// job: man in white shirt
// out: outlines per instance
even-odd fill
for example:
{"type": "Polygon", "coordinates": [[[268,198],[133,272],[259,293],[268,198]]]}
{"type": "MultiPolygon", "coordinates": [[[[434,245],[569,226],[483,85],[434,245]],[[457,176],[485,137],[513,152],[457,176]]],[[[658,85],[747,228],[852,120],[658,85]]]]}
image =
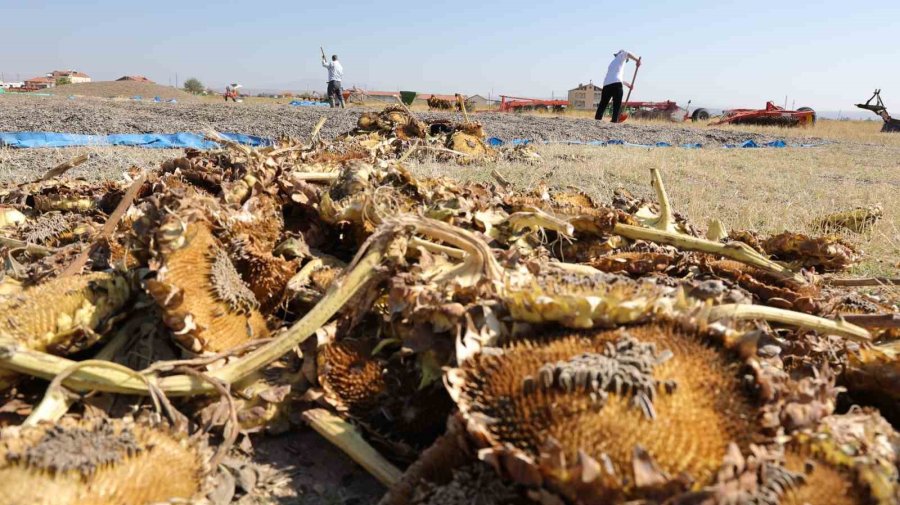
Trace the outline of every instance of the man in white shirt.
{"type": "Polygon", "coordinates": [[[328,82],[327,95],[332,108],[339,106],[343,109],[345,106],[341,88],[342,81],[343,69],[341,64],[338,60],[337,55],[332,55],[332,61],[327,62],[323,52],[322,59],[322,66],[328,69],[328,82]]]}
{"type": "Polygon", "coordinates": [[[614,54],[614,59],[609,65],[601,93],[601,98],[595,116],[595,120],[601,120],[605,111],[611,99],[613,101],[612,118],[611,122],[615,123],[619,122],[621,108],[623,95],[623,84],[631,89],[632,83],[625,83],[623,78],[624,68],[628,60],[633,60],[639,68],[642,60],[626,50],[621,50],[614,54]]]}

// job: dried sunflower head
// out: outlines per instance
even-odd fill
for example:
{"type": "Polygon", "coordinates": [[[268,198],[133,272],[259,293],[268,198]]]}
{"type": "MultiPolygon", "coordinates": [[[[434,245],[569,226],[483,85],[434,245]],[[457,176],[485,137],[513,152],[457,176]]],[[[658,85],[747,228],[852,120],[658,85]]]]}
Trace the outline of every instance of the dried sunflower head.
{"type": "Polygon", "coordinates": [[[320,383],[333,404],[340,410],[361,412],[377,407],[387,390],[387,386],[383,373],[383,364],[371,356],[373,347],[366,342],[355,340],[345,340],[320,346],[317,356],[317,369],[320,383]]]}
{"type": "Polygon", "coordinates": [[[162,309],[164,322],[172,329],[179,343],[192,352],[220,352],[253,340],[266,338],[269,334],[266,322],[259,310],[259,302],[244,282],[225,251],[212,234],[209,225],[201,220],[182,227],[177,222],[169,223],[178,225],[166,231],[166,225],[162,226],[158,235],[165,233],[165,243],[159,242],[159,263],[156,267],[156,278],[146,281],[147,289],[162,309]]]}
{"type": "Polygon", "coordinates": [[[819,217],[812,221],[812,226],[825,233],[831,233],[839,230],[844,229],[857,233],[864,233],[870,230],[883,216],[883,208],[879,205],[873,205],[865,207],[858,207],[852,210],[834,213],[819,217]]]}
{"type": "Polygon", "coordinates": [[[366,112],[361,114],[357,121],[357,129],[364,131],[370,131],[376,128],[377,114],[372,112],[366,112]]]}
{"type": "MultiPolygon", "coordinates": [[[[33,350],[49,352],[55,354],[67,354],[85,349],[97,342],[103,330],[103,325],[122,310],[131,297],[132,289],[129,280],[122,274],[99,272],[88,274],[56,278],[0,299],[0,337],[13,339],[16,344],[33,350]]],[[[16,376],[10,372],[0,372],[0,384],[16,376]]]]}
{"type": "Polygon", "coordinates": [[[40,503],[49,505],[83,503],[102,505],[160,502],[175,499],[189,500],[202,498],[206,470],[204,448],[194,441],[176,435],[168,430],[130,421],[101,419],[77,421],[65,418],[57,424],[45,424],[34,427],[9,427],[0,432],[0,480],[4,487],[4,493],[0,494],[0,504],[40,503]]]}
{"type": "Polygon", "coordinates": [[[656,273],[662,273],[674,265],[678,259],[672,254],[649,252],[622,252],[596,257],[589,261],[590,266],[605,272],[622,273],[633,276],[640,277],[656,273]]]}
{"type": "Polygon", "coordinates": [[[558,322],[570,328],[584,328],[632,323],[646,319],[670,301],[666,295],[671,290],[647,281],[635,281],[628,278],[606,273],[587,274],[572,272],[550,267],[544,267],[534,275],[508,275],[502,297],[512,316],[518,320],[535,323],[558,322]]]}
{"type": "Polygon", "coordinates": [[[298,270],[299,260],[291,261],[275,255],[256,244],[252,237],[243,236],[230,241],[228,248],[235,267],[258,301],[262,312],[267,315],[283,301],[288,282],[298,270]]]}
{"type": "Polygon", "coordinates": [[[447,385],[471,436],[484,448],[478,455],[521,484],[543,486],[577,501],[596,503],[653,496],[661,491],[682,491],[710,481],[732,443],[744,450],[761,437],[756,408],[745,390],[739,362],[705,343],[701,336],[669,325],[652,324],[633,328],[520,340],[496,351],[477,354],[446,374],[447,385]]]}
{"type": "Polygon", "coordinates": [[[24,240],[30,243],[52,246],[70,242],[92,232],[94,225],[90,220],[79,214],[56,212],[48,212],[38,216],[31,220],[22,227],[21,235],[24,240]]]}
{"type": "Polygon", "coordinates": [[[796,263],[804,267],[812,267],[826,271],[840,271],[845,270],[857,262],[860,256],[856,248],[836,235],[829,235],[818,237],[812,237],[799,233],[785,232],[768,238],[761,244],[764,250],[776,259],[796,263]]]}
{"type": "Polygon", "coordinates": [[[319,346],[317,358],[318,379],[326,394],[327,401],[364,428],[372,440],[382,446],[395,458],[408,461],[413,459],[441,433],[452,404],[443,388],[434,383],[423,387],[422,372],[417,366],[415,360],[397,356],[382,357],[373,355],[374,345],[371,341],[345,339],[319,346]]]}
{"type": "Polygon", "coordinates": [[[896,341],[874,346],[862,348],[854,352],[848,353],[848,365],[846,371],[841,377],[841,383],[856,401],[878,406],[886,417],[895,422],[900,420],[900,344],[896,341]]]}
{"type": "Polygon", "coordinates": [[[806,432],[799,434],[789,443],[785,453],[785,466],[788,470],[803,475],[802,481],[786,490],[780,501],[784,505],[800,505],[811,503],[859,505],[868,504],[886,505],[898,503],[900,496],[897,465],[899,461],[900,437],[890,424],[874,410],[855,409],[846,414],[826,417],[814,432],[806,432]]]}
{"type": "Polygon", "coordinates": [[[468,122],[459,123],[456,127],[456,130],[464,133],[471,136],[481,139],[485,139],[485,134],[484,129],[482,124],[478,122],[468,122]]]}
{"type": "Polygon", "coordinates": [[[801,284],[788,277],[782,276],[732,260],[711,259],[707,261],[701,261],[699,267],[700,271],[712,274],[717,277],[731,281],[755,296],[763,304],[780,308],[815,314],[821,312],[821,303],[822,293],[817,285],[810,283],[801,284]]]}
{"type": "Polygon", "coordinates": [[[463,155],[459,157],[459,162],[470,162],[477,161],[494,154],[494,151],[488,147],[480,137],[462,131],[458,131],[449,136],[447,143],[447,148],[463,155]]]}
{"type": "Polygon", "coordinates": [[[271,251],[277,244],[284,230],[284,220],[281,207],[273,198],[266,195],[255,195],[245,202],[238,211],[225,214],[222,225],[224,235],[230,237],[247,237],[260,247],[271,251]]]}
{"type": "Polygon", "coordinates": [[[563,219],[574,227],[576,237],[580,240],[595,238],[608,238],[616,223],[631,224],[637,224],[636,220],[631,216],[620,210],[602,207],[586,207],[578,206],[579,199],[564,199],[560,202],[553,201],[551,195],[512,195],[504,199],[504,205],[512,212],[526,211],[535,208],[542,210],[558,218],[563,219]]]}

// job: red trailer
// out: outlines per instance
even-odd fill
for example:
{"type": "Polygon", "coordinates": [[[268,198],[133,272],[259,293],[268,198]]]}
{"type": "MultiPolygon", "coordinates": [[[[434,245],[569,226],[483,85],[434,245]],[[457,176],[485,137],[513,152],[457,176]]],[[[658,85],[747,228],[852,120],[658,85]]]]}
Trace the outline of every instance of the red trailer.
{"type": "Polygon", "coordinates": [[[787,127],[810,126],[816,122],[816,114],[814,110],[808,107],[803,107],[793,111],[776,106],[773,102],[768,101],[765,109],[739,109],[725,110],[721,118],[709,125],[734,124],[766,125],[787,127]]]}
{"type": "Polygon", "coordinates": [[[499,112],[514,112],[529,111],[533,110],[538,111],[548,111],[561,112],[565,110],[569,104],[567,100],[551,100],[527,98],[515,97],[501,95],[501,100],[499,112]]]}

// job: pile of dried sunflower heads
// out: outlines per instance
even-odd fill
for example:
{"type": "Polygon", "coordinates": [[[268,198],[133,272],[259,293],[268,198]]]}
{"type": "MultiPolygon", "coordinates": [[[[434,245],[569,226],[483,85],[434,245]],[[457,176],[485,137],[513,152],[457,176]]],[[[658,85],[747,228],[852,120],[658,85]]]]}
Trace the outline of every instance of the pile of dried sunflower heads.
{"type": "Polygon", "coordinates": [[[241,433],[282,432],[305,421],[389,487],[383,504],[637,503],[896,504],[900,375],[896,305],[862,281],[835,277],[859,259],[860,251],[835,236],[812,237],[792,232],[771,236],[713,226],[704,234],[672,210],[659,171],[650,172],[658,202],[642,201],[621,190],[605,205],[582,193],[543,186],[519,191],[504,181],[488,184],[416,178],[402,164],[412,150],[431,145],[465,163],[490,151],[477,124],[423,123],[400,107],[361,116],[358,128],[332,143],[288,141],[257,150],[227,143],[220,151],[189,151],[149,173],[130,171],[122,182],[91,183],[52,176],[0,190],[0,251],[4,258],[0,327],[0,480],[16,488],[0,496],[1,503],[138,503],[212,499],[225,460],[241,433]]]}

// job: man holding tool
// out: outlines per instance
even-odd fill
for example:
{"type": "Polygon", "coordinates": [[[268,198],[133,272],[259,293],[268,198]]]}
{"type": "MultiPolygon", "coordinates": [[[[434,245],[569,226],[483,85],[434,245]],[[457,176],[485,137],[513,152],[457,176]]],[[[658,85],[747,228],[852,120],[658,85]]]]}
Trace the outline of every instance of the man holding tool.
{"type": "Polygon", "coordinates": [[[345,108],[341,85],[343,70],[342,66],[338,59],[337,55],[332,55],[330,63],[326,59],[324,49],[320,47],[322,59],[322,66],[328,69],[328,80],[327,95],[332,108],[336,107],[345,108]]]}
{"type": "Polygon", "coordinates": [[[634,83],[634,77],[631,83],[624,83],[623,79],[624,67],[628,60],[632,60],[636,62],[635,77],[641,64],[641,58],[637,57],[631,53],[624,50],[621,50],[614,54],[614,59],[609,65],[608,69],[601,92],[601,98],[595,116],[595,120],[601,120],[604,112],[612,98],[613,103],[612,116],[611,122],[616,123],[624,119],[620,114],[623,95],[623,84],[629,88],[629,97],[634,83]]]}

